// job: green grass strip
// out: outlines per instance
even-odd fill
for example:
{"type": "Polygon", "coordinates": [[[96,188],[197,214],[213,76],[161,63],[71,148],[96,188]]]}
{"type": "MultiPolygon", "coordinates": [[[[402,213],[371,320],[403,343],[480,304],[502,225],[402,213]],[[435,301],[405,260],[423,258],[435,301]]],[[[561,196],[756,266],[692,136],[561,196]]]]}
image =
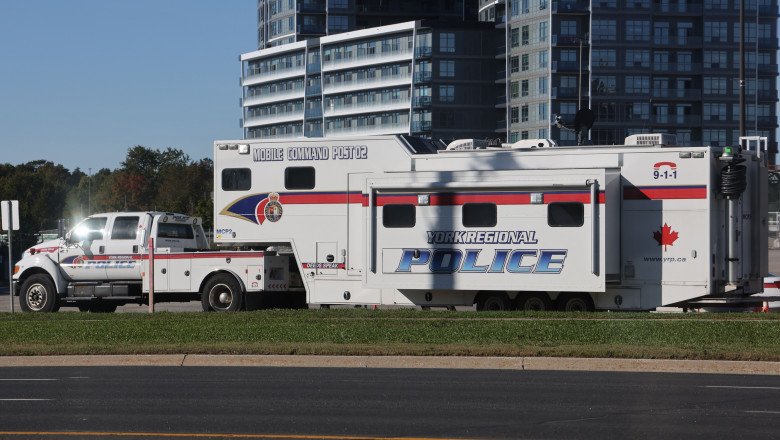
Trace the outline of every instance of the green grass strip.
{"type": "Polygon", "coordinates": [[[223,314],[209,313],[99,314],[70,312],[51,314],[0,314],[0,355],[87,354],[152,354],[175,353],[225,354],[419,355],[514,356],[558,356],[681,359],[758,360],[780,361],[780,314],[682,314],[612,313],[571,314],[561,313],[488,313],[398,310],[335,309],[331,310],[275,310],[223,314]]]}

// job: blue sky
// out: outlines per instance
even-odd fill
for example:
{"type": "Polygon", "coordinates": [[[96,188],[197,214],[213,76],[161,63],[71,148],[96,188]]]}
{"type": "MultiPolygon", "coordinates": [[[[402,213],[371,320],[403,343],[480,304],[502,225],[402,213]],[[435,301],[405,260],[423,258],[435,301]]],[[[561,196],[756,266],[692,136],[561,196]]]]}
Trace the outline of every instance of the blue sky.
{"type": "Polygon", "coordinates": [[[180,148],[193,159],[211,158],[213,140],[241,138],[239,99],[241,95],[239,54],[256,50],[256,0],[0,0],[0,163],[18,164],[43,159],[75,169],[119,168],[129,148],[138,145],[156,149],[180,148]]]}

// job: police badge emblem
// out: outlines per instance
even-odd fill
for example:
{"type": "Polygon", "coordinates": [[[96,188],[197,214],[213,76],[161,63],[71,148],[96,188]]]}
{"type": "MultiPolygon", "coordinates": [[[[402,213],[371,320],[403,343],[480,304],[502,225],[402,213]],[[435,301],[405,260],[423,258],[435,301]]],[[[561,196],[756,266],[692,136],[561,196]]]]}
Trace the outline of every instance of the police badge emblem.
{"type": "Polygon", "coordinates": [[[268,202],[264,209],[264,215],[266,219],[272,222],[277,222],[281,218],[283,211],[282,205],[279,201],[279,194],[274,192],[268,195],[268,202]]]}

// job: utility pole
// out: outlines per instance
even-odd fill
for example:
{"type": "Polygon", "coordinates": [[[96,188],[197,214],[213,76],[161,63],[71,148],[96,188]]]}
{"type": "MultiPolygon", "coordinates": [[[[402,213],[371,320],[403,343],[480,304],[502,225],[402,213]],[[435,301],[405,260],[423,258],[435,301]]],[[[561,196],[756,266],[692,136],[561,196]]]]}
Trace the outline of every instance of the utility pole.
{"type": "Polygon", "coordinates": [[[89,172],[88,194],[88,211],[87,216],[91,215],[92,211],[91,210],[91,168],[88,168],[89,172]]]}

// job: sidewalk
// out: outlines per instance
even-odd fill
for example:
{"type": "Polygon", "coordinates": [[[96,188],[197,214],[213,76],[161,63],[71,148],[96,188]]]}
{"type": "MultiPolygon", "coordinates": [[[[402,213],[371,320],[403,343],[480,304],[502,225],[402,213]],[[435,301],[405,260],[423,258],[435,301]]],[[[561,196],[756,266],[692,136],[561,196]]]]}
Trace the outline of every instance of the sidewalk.
{"type": "Polygon", "coordinates": [[[226,367],[295,367],[318,368],[394,368],[451,369],[491,369],[533,371],[582,371],[668,373],[761,375],[780,375],[780,362],[625,359],[525,357],[472,357],[388,356],[323,356],[301,355],[198,355],[177,354],[173,355],[126,355],[12,356],[0,357],[0,367],[65,366],[148,366],[187,367],[219,366],[226,367]]]}

